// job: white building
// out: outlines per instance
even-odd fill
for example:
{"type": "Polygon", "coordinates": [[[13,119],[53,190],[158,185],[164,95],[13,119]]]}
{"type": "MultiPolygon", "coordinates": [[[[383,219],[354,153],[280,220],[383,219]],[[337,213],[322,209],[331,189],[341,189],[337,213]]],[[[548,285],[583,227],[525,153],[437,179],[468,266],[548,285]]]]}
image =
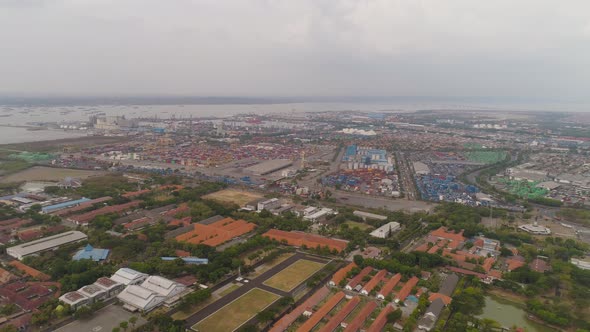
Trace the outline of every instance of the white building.
{"type": "Polygon", "coordinates": [[[371,236],[381,238],[385,238],[389,237],[394,233],[400,230],[401,226],[398,222],[390,222],[376,229],[370,233],[371,236]]]}
{"type": "Polygon", "coordinates": [[[387,217],[385,216],[371,213],[360,211],[359,212],[358,210],[353,212],[353,215],[360,217],[364,220],[369,219],[371,219],[383,221],[387,219],[387,217]]]}
{"type": "Polygon", "coordinates": [[[308,220],[315,222],[324,217],[334,214],[334,210],[333,210],[329,208],[324,208],[320,209],[316,209],[315,212],[303,216],[303,219],[308,220]]]}
{"type": "Polygon", "coordinates": [[[102,278],[97,279],[95,283],[93,284],[103,289],[106,293],[108,298],[115,296],[123,290],[125,286],[124,285],[109,278],[105,277],[100,277],[102,278]]]}
{"type": "Polygon", "coordinates": [[[521,230],[532,234],[539,235],[550,235],[552,231],[548,228],[544,226],[540,226],[536,221],[535,223],[522,225],[518,227],[521,230]]]}
{"type": "Polygon", "coordinates": [[[265,209],[269,211],[277,208],[281,206],[281,203],[278,198],[272,198],[258,203],[257,206],[257,210],[260,211],[264,210],[265,209]]]}
{"type": "Polygon", "coordinates": [[[114,281],[127,286],[130,285],[136,285],[140,284],[146,280],[148,276],[147,274],[139,272],[129,268],[121,268],[113,274],[110,279],[114,281]]]}
{"type": "Polygon", "coordinates": [[[181,284],[159,276],[149,276],[140,286],[156,293],[165,297],[166,299],[171,298],[182,293],[186,290],[185,286],[181,284]]]}
{"type": "Polygon", "coordinates": [[[89,299],[89,304],[106,299],[107,297],[107,292],[99,286],[92,284],[93,285],[88,285],[83,287],[78,290],[79,293],[85,296],[89,299]]]}
{"type": "Polygon", "coordinates": [[[76,310],[81,307],[90,303],[92,302],[89,298],[77,291],[73,291],[65,294],[60,297],[59,300],[68,305],[74,310],[76,310]]]}
{"type": "Polygon", "coordinates": [[[46,237],[36,240],[8,248],[6,249],[7,254],[21,261],[25,257],[33,255],[37,255],[43,252],[56,249],[63,245],[79,242],[87,240],[86,234],[78,231],[70,231],[51,236],[46,237]]]}
{"type": "Polygon", "coordinates": [[[124,308],[133,312],[135,311],[148,312],[152,310],[161,305],[165,301],[166,297],[143,287],[136,285],[128,285],[122,292],[117,295],[117,297],[120,301],[124,303],[124,308]]]}

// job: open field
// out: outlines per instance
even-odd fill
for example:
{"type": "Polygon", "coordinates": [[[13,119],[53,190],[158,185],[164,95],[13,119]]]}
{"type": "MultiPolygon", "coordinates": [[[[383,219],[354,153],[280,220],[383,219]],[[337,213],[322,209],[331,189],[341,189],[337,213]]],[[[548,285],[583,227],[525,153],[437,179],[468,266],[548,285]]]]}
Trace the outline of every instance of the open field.
{"type": "Polygon", "coordinates": [[[39,152],[44,152],[59,151],[66,147],[72,150],[76,150],[92,146],[107,144],[112,144],[125,141],[129,138],[124,137],[106,136],[82,136],[84,137],[69,138],[53,140],[19,143],[0,145],[0,151],[7,151],[16,152],[20,151],[39,152]]]}
{"type": "Polygon", "coordinates": [[[254,288],[247,293],[225,306],[192,327],[193,331],[204,332],[226,332],[235,330],[255,316],[259,312],[263,310],[281,297],[278,295],[258,288],[254,288]]]}
{"type": "Polygon", "coordinates": [[[254,200],[264,197],[255,193],[245,191],[230,189],[225,189],[220,191],[216,192],[203,196],[204,199],[209,199],[217,201],[224,203],[231,203],[243,206],[247,203],[254,200]]]}
{"type": "Polygon", "coordinates": [[[81,179],[103,174],[106,172],[100,171],[82,170],[46,167],[40,166],[36,166],[4,177],[0,179],[0,183],[11,183],[29,181],[58,181],[62,180],[66,177],[80,178],[81,179]]]}
{"type": "Polygon", "coordinates": [[[270,278],[266,280],[263,284],[276,289],[288,292],[292,290],[311,276],[322,268],[325,264],[302,259],[292,264],[270,278]]]}
{"type": "Polygon", "coordinates": [[[234,291],[240,287],[242,285],[240,284],[230,284],[221,291],[218,293],[220,297],[226,296],[228,294],[234,291]]]}
{"type": "MultiPolygon", "coordinates": [[[[267,271],[294,255],[294,253],[284,253],[279,256],[271,261],[265,263],[256,268],[254,271],[249,273],[248,276],[250,278],[255,278],[267,271]]],[[[245,261],[248,261],[246,257],[245,261]]]]}
{"type": "Polygon", "coordinates": [[[347,221],[343,224],[349,225],[347,226],[352,229],[353,228],[357,227],[361,230],[373,229],[373,227],[367,224],[353,221],[347,221]]]}

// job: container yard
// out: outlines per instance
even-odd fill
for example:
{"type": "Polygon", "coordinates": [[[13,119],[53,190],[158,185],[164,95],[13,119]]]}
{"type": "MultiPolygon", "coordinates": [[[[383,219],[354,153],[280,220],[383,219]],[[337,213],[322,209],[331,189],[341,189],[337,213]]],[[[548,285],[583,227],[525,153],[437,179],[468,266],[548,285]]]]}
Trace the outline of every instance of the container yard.
{"type": "Polygon", "coordinates": [[[342,170],[336,173],[326,176],[321,179],[323,185],[347,191],[360,192],[371,195],[398,197],[400,196],[399,180],[397,174],[390,172],[389,173],[383,170],[366,168],[368,169],[360,169],[342,170]]]}
{"type": "Polygon", "coordinates": [[[433,175],[423,175],[421,176],[416,176],[415,179],[418,189],[422,199],[436,202],[441,201],[455,202],[470,205],[476,205],[475,194],[479,192],[477,187],[470,185],[466,185],[456,180],[455,176],[447,176],[441,175],[437,176],[433,175]]]}

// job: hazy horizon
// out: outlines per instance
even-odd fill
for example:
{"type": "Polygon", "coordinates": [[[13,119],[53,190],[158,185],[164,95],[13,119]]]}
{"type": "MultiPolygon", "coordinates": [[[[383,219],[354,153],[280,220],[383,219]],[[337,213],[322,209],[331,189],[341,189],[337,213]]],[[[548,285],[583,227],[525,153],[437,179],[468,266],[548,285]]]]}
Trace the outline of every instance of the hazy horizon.
{"type": "Polygon", "coordinates": [[[343,98],[415,98],[513,98],[532,101],[539,100],[589,102],[590,68],[590,2],[579,0],[564,2],[543,0],[475,2],[469,0],[441,1],[378,0],[372,1],[336,0],[267,1],[263,0],[224,1],[90,0],[6,0],[0,2],[0,38],[5,46],[0,57],[0,96],[69,98],[106,96],[113,98],[140,96],[165,97],[208,96],[246,98],[322,99],[339,100],[343,98]]]}

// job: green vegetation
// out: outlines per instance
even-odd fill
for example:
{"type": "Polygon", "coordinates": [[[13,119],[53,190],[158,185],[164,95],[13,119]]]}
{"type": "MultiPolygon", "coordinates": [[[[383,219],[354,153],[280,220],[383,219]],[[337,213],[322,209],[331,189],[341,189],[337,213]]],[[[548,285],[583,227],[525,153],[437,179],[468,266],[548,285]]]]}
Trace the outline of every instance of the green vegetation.
{"type": "Polygon", "coordinates": [[[55,158],[55,155],[47,153],[43,153],[31,152],[23,151],[23,152],[12,154],[8,156],[8,158],[25,161],[31,163],[53,159],[55,158]]]}
{"type": "Polygon", "coordinates": [[[231,303],[222,308],[210,316],[193,326],[196,331],[219,332],[232,331],[252,318],[262,311],[268,306],[280,298],[278,295],[262,290],[258,288],[254,288],[231,303]]]}
{"type": "Polygon", "coordinates": [[[31,164],[26,161],[22,160],[9,160],[5,161],[0,161],[0,174],[4,175],[17,172],[25,169],[31,166],[31,164]]]}
{"type": "Polygon", "coordinates": [[[468,160],[482,163],[487,164],[493,164],[501,161],[505,159],[508,154],[504,151],[498,151],[480,150],[475,151],[469,151],[464,153],[468,160]]]}
{"type": "Polygon", "coordinates": [[[264,284],[273,288],[288,292],[290,291],[307,279],[322,268],[324,264],[312,261],[301,259],[292,264],[270,278],[265,281],[264,284]]]}
{"type": "Polygon", "coordinates": [[[526,180],[518,181],[501,178],[498,181],[505,184],[509,193],[516,195],[520,198],[529,199],[536,199],[544,197],[548,193],[547,189],[536,187],[540,182],[530,182],[526,180]]]}
{"type": "Polygon", "coordinates": [[[567,208],[563,208],[556,214],[560,217],[570,221],[585,225],[590,226],[590,210],[577,209],[567,208]]]}

